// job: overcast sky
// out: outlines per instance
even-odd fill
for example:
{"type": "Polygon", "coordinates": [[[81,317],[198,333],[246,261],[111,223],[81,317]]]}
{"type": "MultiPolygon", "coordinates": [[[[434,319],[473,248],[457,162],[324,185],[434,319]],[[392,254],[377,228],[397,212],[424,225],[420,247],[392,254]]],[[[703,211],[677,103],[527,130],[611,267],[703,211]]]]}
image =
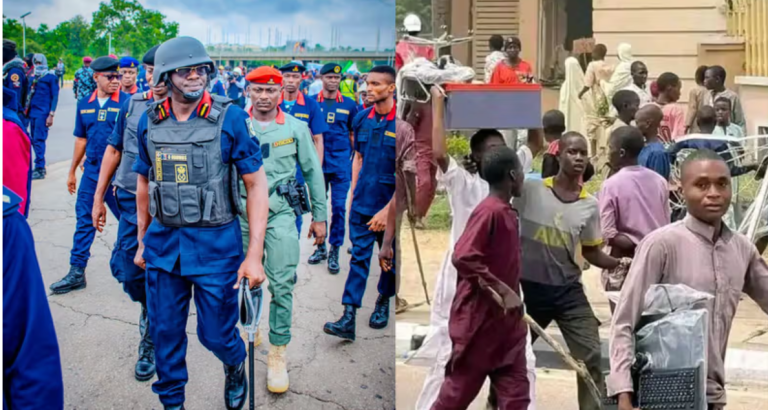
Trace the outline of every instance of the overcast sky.
{"type": "MultiPolygon", "coordinates": [[[[330,46],[332,27],[340,29],[340,44],[344,46],[376,48],[377,29],[380,29],[380,48],[394,47],[395,31],[395,0],[276,0],[272,1],[254,0],[138,0],[144,7],[160,11],[169,19],[178,22],[180,35],[193,36],[204,42],[210,41],[218,44],[226,34],[232,43],[245,43],[250,29],[250,43],[266,46],[271,28],[273,43],[275,30],[280,30],[283,42],[293,39],[299,39],[299,32],[314,43],[330,46]]],[[[81,13],[89,22],[93,12],[97,10],[101,0],[4,0],[3,5],[3,15],[16,19],[25,12],[33,12],[25,19],[30,27],[36,27],[43,22],[52,27],[81,13]]]]}

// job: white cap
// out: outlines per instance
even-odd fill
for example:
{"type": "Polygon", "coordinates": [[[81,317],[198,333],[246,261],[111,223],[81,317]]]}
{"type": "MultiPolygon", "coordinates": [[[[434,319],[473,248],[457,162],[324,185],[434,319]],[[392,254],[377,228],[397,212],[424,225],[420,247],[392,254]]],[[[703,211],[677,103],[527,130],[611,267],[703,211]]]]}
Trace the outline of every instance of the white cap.
{"type": "Polygon", "coordinates": [[[367,83],[363,82],[361,86],[358,89],[359,92],[367,92],[367,83]]]}
{"type": "Polygon", "coordinates": [[[233,73],[238,75],[242,75],[242,70],[238,67],[236,67],[233,71],[233,73]]]}
{"type": "Polygon", "coordinates": [[[404,19],[404,27],[407,32],[421,32],[421,20],[417,15],[413,14],[408,14],[404,19]]]}

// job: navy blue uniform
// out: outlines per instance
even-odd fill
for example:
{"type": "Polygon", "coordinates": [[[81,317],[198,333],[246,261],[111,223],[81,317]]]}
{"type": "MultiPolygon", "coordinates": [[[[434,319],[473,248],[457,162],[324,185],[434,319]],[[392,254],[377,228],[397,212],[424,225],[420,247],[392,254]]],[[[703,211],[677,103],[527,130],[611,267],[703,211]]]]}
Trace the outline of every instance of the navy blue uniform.
{"type": "Polygon", "coordinates": [[[63,409],[63,383],[59,347],[38,261],[32,232],[25,219],[17,210],[22,199],[4,187],[3,192],[3,397],[3,409],[63,409]]]}
{"type": "MultiPolygon", "coordinates": [[[[371,232],[367,224],[373,216],[387,206],[395,190],[396,126],[396,109],[393,105],[392,112],[383,116],[376,114],[373,107],[361,112],[354,120],[355,149],[364,159],[353,197],[349,219],[350,235],[353,246],[349,273],[345,286],[342,304],[360,307],[368,278],[374,242],[378,242],[380,248],[383,240],[383,232],[371,232]]],[[[393,258],[392,271],[386,272],[382,271],[378,285],[378,292],[385,297],[395,296],[395,262],[393,258]]]]}
{"type": "Polygon", "coordinates": [[[15,102],[16,106],[11,108],[19,114],[23,124],[22,128],[26,131],[26,127],[28,124],[21,114],[25,105],[28,86],[28,81],[23,68],[23,62],[18,58],[7,63],[7,70],[4,74],[3,79],[3,86],[8,88],[14,92],[16,96],[15,102]]]}
{"type": "MultiPolygon", "coordinates": [[[[116,205],[120,214],[117,237],[110,261],[111,271],[116,280],[123,285],[124,291],[128,294],[132,301],[146,305],[146,292],[145,288],[146,278],[145,271],[134,263],[135,254],[138,248],[138,231],[136,211],[136,195],[119,187],[115,187],[115,194],[116,205]]],[[[120,110],[114,130],[108,139],[108,144],[119,152],[123,153],[123,139],[126,127],[126,118],[131,105],[129,98],[120,110]]],[[[147,107],[153,102],[151,90],[147,95],[147,107]]],[[[121,161],[130,159],[126,156],[122,156],[121,161]]]]}
{"type": "MultiPolygon", "coordinates": [[[[165,406],[184,402],[184,387],[188,380],[185,362],[187,343],[186,326],[193,286],[198,323],[198,337],[201,343],[227,365],[233,366],[242,363],[246,356],[244,345],[236,328],[238,317],[237,291],[233,287],[237,279],[237,271],[244,257],[239,219],[235,218],[231,223],[215,227],[165,227],[155,220],[149,226],[143,239],[145,250],[143,255],[147,265],[147,302],[151,326],[150,332],[156,348],[155,352],[158,381],[153,384],[153,389],[165,406]]],[[[250,135],[246,122],[248,115],[237,106],[230,106],[225,116],[221,136],[221,154],[223,164],[234,164],[240,176],[257,172],[262,166],[262,156],[258,141],[250,135]]],[[[147,116],[145,112],[139,121],[138,132],[139,156],[133,166],[134,171],[148,178],[151,163],[147,146],[147,116]]],[[[204,104],[210,104],[210,94],[206,92],[193,116],[199,115],[204,104]]],[[[177,121],[169,107],[170,118],[163,121],[177,121]]]]}
{"type": "Polygon", "coordinates": [[[235,104],[241,108],[244,108],[245,104],[244,91],[245,90],[244,81],[242,77],[237,77],[234,82],[230,82],[227,91],[227,96],[234,101],[235,104]]]}
{"type": "MultiPolygon", "coordinates": [[[[73,136],[86,139],[86,158],[83,172],[77,194],[76,211],[77,223],[69,265],[86,268],[90,255],[90,248],[95,237],[96,230],[93,226],[92,216],[93,202],[98,180],[101,162],[107,145],[107,141],[115,126],[121,106],[131,97],[119,91],[108,98],[102,107],[97,98],[96,90],[89,99],[80,100],[77,105],[75,130],[73,136]]],[[[111,212],[119,219],[120,213],[112,190],[108,188],[104,199],[111,212]]]]}
{"type": "MultiPolygon", "coordinates": [[[[313,137],[327,132],[328,126],[318,104],[315,100],[307,98],[301,93],[298,93],[297,99],[290,103],[283,100],[283,95],[281,95],[279,104],[282,111],[291,115],[307,124],[313,137]]],[[[300,185],[304,185],[305,181],[299,165],[297,162],[297,167],[296,178],[300,185]]],[[[296,226],[300,238],[301,236],[302,223],[303,219],[300,214],[296,219],[296,226]]]]}
{"type": "Polygon", "coordinates": [[[214,80],[214,82],[211,91],[212,94],[217,95],[224,97],[226,97],[227,93],[222,81],[219,77],[218,79],[214,80]]]}
{"type": "Polygon", "coordinates": [[[25,115],[29,118],[30,132],[35,156],[34,162],[35,168],[45,168],[45,152],[49,129],[46,125],[46,120],[51,112],[55,111],[57,107],[59,92],[58,78],[51,71],[41,77],[40,79],[31,79],[28,93],[33,93],[31,99],[28,112],[25,115]]]}
{"type": "Polygon", "coordinates": [[[346,202],[351,180],[351,165],[350,158],[352,151],[350,136],[354,119],[357,112],[357,106],[353,100],[338,93],[335,100],[325,100],[322,91],[316,98],[328,126],[328,131],[323,134],[324,147],[323,170],[325,179],[326,193],[330,184],[331,192],[332,218],[330,226],[329,243],[333,246],[339,247],[343,244],[345,235],[346,207],[346,202]]]}
{"type": "Polygon", "coordinates": [[[146,71],[143,65],[139,65],[139,70],[137,76],[137,80],[136,84],[138,88],[138,92],[145,92],[150,90],[150,87],[146,79],[146,71]]]}

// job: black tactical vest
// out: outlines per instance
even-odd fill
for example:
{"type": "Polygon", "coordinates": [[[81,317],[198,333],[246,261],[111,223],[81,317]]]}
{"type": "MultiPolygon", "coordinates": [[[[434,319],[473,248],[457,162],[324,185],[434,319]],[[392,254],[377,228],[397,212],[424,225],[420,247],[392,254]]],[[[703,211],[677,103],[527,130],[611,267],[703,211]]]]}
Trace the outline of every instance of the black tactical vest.
{"type": "Polygon", "coordinates": [[[135,194],[137,183],[137,173],[132,171],[132,167],[138,154],[138,149],[137,130],[139,121],[146,108],[146,103],[149,99],[148,93],[137,93],[131,97],[127,114],[124,134],[123,137],[123,148],[121,161],[115,175],[113,184],[118,187],[135,194]]]}
{"type": "Polygon", "coordinates": [[[238,174],[234,165],[222,163],[221,144],[221,133],[225,115],[231,102],[228,98],[212,95],[212,108],[207,117],[195,117],[183,122],[164,119],[158,113],[164,100],[153,103],[148,110],[148,151],[152,164],[149,175],[150,215],[166,227],[212,227],[224,225],[232,221],[242,213],[239,198],[238,174]]]}

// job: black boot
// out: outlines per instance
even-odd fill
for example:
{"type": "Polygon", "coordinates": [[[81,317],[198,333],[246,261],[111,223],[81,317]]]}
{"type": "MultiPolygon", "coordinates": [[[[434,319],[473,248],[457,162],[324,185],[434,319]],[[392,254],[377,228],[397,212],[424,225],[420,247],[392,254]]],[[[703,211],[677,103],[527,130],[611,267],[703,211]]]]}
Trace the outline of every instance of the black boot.
{"type": "Polygon", "coordinates": [[[224,365],[225,375],[226,376],[224,393],[225,399],[225,405],[228,410],[240,410],[244,405],[248,391],[247,380],[245,372],[245,361],[239,364],[240,365],[232,366],[224,365]]]}
{"type": "Polygon", "coordinates": [[[149,333],[149,325],[150,327],[146,306],[142,305],[142,308],[140,320],[140,329],[141,339],[139,347],[139,358],[135,366],[135,378],[139,381],[146,381],[151,379],[154,375],[156,370],[155,363],[155,351],[154,344],[149,333]]]}
{"type": "Polygon", "coordinates": [[[326,323],[323,330],[327,334],[354,341],[355,339],[355,331],[356,307],[349,305],[344,305],[345,307],[343,316],[336,322],[330,322],[326,323]]]}
{"type": "Polygon", "coordinates": [[[32,178],[33,180],[37,180],[44,179],[46,175],[46,171],[45,168],[35,168],[32,174],[32,178]]]}
{"type": "Polygon", "coordinates": [[[327,259],[327,254],[326,247],[325,243],[317,246],[316,251],[308,258],[308,263],[312,265],[318,264],[327,259]]]}
{"type": "Polygon", "coordinates": [[[369,326],[374,329],[382,329],[386,327],[388,323],[389,313],[389,306],[390,298],[379,294],[376,303],[374,310],[370,318],[369,322],[369,326]]]}
{"type": "Polygon", "coordinates": [[[85,268],[76,266],[71,266],[67,275],[59,281],[52,284],[49,288],[53,294],[65,294],[71,291],[86,288],[85,268]]]}
{"type": "Polygon", "coordinates": [[[331,248],[328,259],[328,271],[332,274],[338,274],[340,270],[339,261],[338,263],[339,255],[339,247],[331,245],[331,248]]]}

